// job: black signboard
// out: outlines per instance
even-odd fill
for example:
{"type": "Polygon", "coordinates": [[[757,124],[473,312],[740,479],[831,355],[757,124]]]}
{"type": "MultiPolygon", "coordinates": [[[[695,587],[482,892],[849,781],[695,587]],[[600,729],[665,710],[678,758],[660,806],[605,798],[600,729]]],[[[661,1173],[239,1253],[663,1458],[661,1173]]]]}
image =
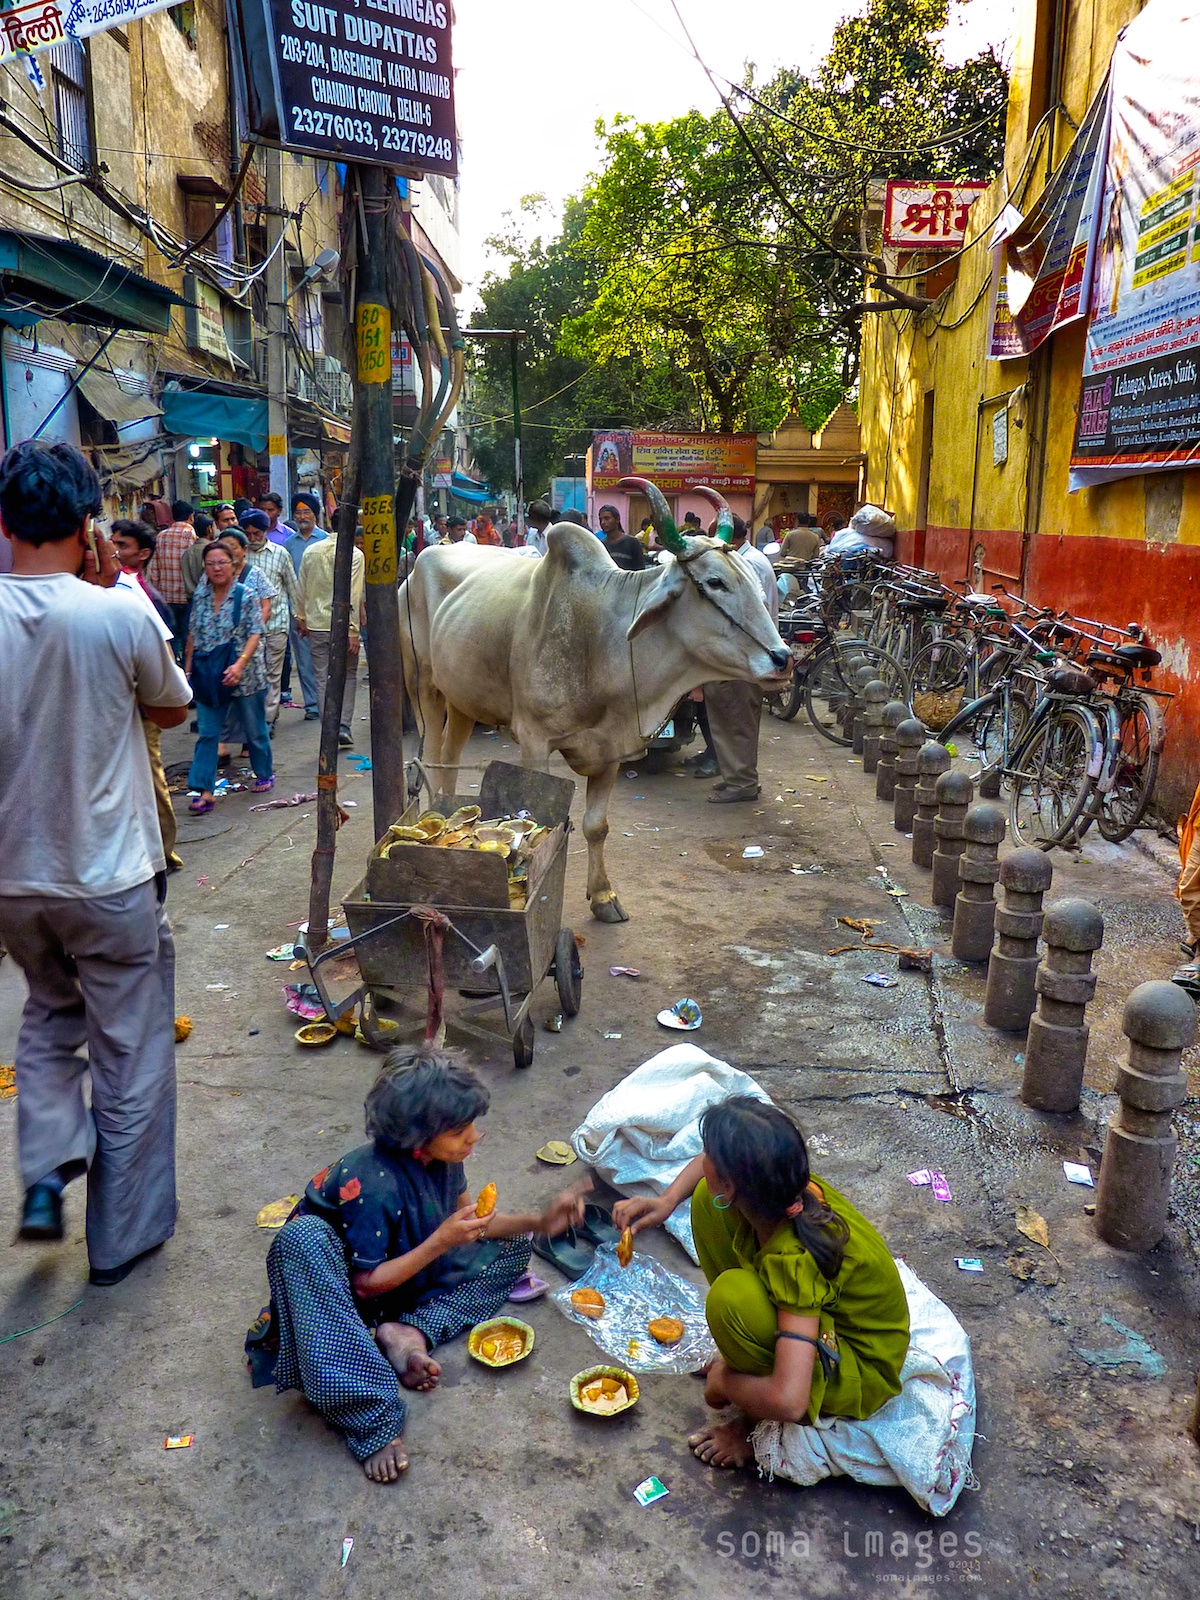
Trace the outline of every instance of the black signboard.
{"type": "Polygon", "coordinates": [[[311,156],[378,164],[417,175],[432,173],[453,177],[458,173],[451,53],[451,0],[233,0],[232,8],[240,42],[250,133],[263,141],[311,156]]]}

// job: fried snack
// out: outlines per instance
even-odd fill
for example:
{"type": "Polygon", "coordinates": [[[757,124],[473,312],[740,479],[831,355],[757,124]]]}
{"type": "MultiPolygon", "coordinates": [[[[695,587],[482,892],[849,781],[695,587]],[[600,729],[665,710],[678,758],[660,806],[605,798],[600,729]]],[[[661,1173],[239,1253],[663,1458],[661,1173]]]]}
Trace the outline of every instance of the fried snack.
{"type": "Polygon", "coordinates": [[[193,1030],[193,1025],[189,1016],[181,1015],[175,1018],[174,1027],[175,1042],[182,1043],[188,1038],[193,1030]]]}
{"type": "Polygon", "coordinates": [[[603,1316],[606,1308],[606,1303],[602,1293],[592,1288],[584,1288],[573,1292],[570,1298],[573,1308],[580,1313],[592,1319],[597,1319],[603,1316]]]}
{"type": "Polygon", "coordinates": [[[480,1192],[476,1205],[476,1215],[479,1219],[488,1217],[495,1211],[497,1200],[497,1189],[494,1182],[488,1182],[480,1192]]]}
{"type": "Polygon", "coordinates": [[[651,1320],[648,1324],[648,1331],[659,1344],[666,1345],[672,1345],[678,1342],[683,1336],[685,1332],[685,1326],[683,1322],[673,1317],[660,1317],[651,1320]]]}
{"type": "Polygon", "coordinates": [[[617,1259],[622,1268],[627,1267],[632,1259],[634,1251],[634,1239],[631,1228],[626,1227],[622,1233],[616,1249],[617,1259]]]}

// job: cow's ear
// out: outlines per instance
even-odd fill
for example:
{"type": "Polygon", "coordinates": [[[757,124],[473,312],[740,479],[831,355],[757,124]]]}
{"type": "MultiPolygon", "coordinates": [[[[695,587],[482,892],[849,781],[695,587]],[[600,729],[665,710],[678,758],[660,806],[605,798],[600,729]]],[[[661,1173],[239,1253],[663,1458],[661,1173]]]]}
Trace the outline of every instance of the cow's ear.
{"type": "Polygon", "coordinates": [[[672,562],[663,571],[661,576],[651,590],[645,604],[634,619],[627,632],[627,640],[631,641],[662,618],[679,597],[687,580],[678,562],[672,562]]]}

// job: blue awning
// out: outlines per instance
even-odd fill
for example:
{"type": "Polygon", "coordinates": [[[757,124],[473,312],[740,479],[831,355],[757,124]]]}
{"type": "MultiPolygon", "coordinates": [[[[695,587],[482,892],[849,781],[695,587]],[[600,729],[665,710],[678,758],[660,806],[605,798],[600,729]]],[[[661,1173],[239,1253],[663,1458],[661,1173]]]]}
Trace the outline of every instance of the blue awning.
{"type": "Polygon", "coordinates": [[[454,497],[469,503],[485,504],[494,498],[488,484],[472,478],[456,470],[452,474],[449,489],[454,497]]]}
{"type": "Polygon", "coordinates": [[[268,403],[266,399],[252,400],[198,391],[186,391],[168,388],[162,397],[164,431],[191,437],[212,437],[241,444],[257,451],[266,450],[268,440],[268,403]]]}
{"type": "Polygon", "coordinates": [[[0,318],[11,327],[27,328],[43,317],[63,317],[73,322],[163,335],[170,331],[172,306],[186,304],[175,291],[72,241],[16,231],[0,230],[0,318]]]}

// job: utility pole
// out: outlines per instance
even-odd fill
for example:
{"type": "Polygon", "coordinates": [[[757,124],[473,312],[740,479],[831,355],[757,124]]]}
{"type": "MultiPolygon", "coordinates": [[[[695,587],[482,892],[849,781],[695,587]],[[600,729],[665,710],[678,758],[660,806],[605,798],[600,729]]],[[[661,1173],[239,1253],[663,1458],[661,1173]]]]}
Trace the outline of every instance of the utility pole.
{"type": "Polygon", "coordinates": [[[286,220],[283,205],[282,150],[268,146],[265,151],[266,163],[268,264],[266,275],[267,303],[267,364],[269,473],[270,487],[282,497],[284,518],[290,513],[290,481],[287,418],[287,290],[285,253],[282,242],[286,220]]]}
{"type": "Polygon", "coordinates": [[[519,343],[525,335],[525,330],[471,328],[462,330],[464,338],[475,339],[500,339],[509,341],[514,446],[515,491],[517,503],[517,520],[518,534],[523,537],[525,529],[525,518],[519,385],[519,343]]]}

